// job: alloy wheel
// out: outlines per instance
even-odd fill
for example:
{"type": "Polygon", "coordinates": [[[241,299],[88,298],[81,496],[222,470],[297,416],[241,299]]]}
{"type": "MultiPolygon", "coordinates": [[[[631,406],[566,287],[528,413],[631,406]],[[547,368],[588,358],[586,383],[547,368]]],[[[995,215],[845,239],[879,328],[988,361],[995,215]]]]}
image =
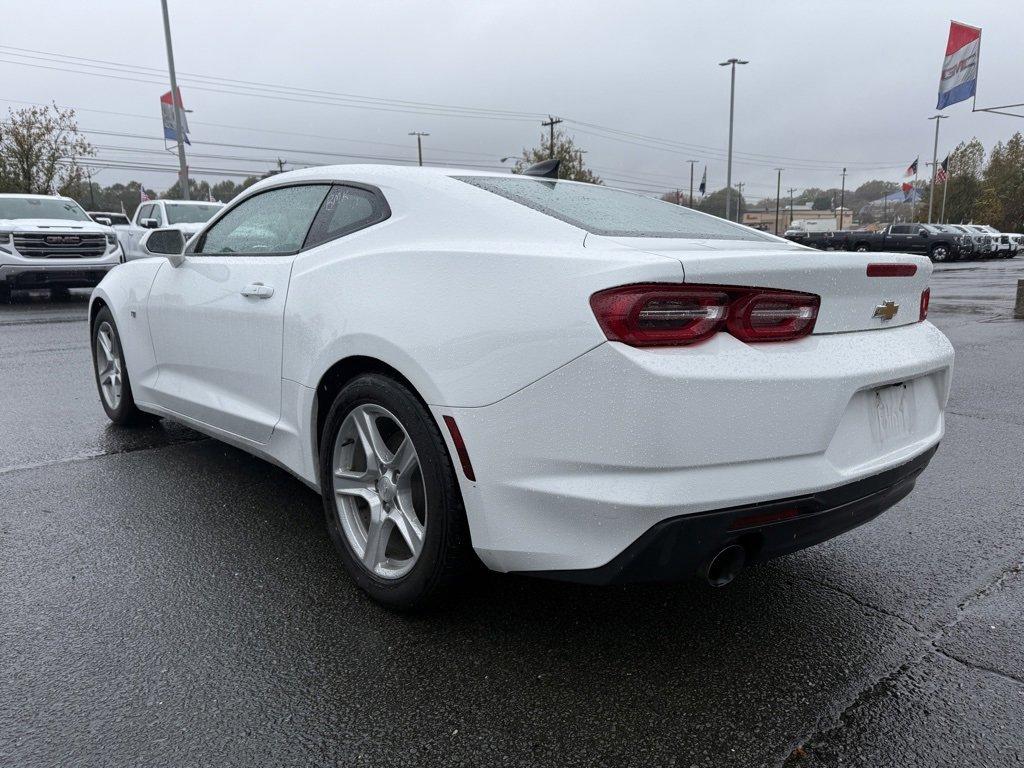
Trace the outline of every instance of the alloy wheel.
{"type": "Polygon", "coordinates": [[[104,321],[97,328],[94,345],[95,349],[95,362],[100,389],[105,402],[111,410],[116,410],[120,404],[122,396],[123,374],[123,365],[119,350],[114,340],[113,328],[109,322],[104,321]]]}
{"type": "Polygon", "coordinates": [[[332,463],[335,506],[347,543],[364,568],[378,578],[393,580],[406,575],[414,566],[423,550],[427,521],[426,493],[418,454],[405,428],[391,412],[377,404],[365,403],[355,407],[346,415],[335,440],[332,463]]]}

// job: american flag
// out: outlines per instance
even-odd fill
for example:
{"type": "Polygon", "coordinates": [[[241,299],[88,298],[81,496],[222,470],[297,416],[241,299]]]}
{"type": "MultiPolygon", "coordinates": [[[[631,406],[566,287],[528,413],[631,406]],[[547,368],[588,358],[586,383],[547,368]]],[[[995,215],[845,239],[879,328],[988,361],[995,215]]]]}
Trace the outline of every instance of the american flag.
{"type": "Polygon", "coordinates": [[[150,201],[151,198],[149,197],[144,188],[140,186],[140,202],[143,203],[150,201]]]}
{"type": "Polygon", "coordinates": [[[936,183],[945,183],[948,178],[948,168],[949,156],[947,155],[940,165],[936,175],[936,183]]]}
{"type": "Polygon", "coordinates": [[[908,167],[905,172],[905,177],[916,176],[918,172],[918,164],[919,158],[915,158],[915,159],[908,167]]]}

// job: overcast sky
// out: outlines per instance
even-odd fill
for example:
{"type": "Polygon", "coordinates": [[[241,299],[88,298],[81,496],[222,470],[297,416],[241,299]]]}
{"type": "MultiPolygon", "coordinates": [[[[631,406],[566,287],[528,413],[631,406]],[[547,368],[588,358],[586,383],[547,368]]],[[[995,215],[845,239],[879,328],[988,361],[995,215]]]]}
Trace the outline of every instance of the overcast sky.
{"type": "MultiPolygon", "coordinates": [[[[782,187],[839,186],[842,165],[849,166],[848,188],[875,177],[901,181],[903,169],[920,154],[922,177],[932,153],[934,106],[950,18],[983,27],[978,106],[1024,102],[1020,60],[1024,25],[1018,3],[1001,0],[968,3],[933,0],[843,3],[818,2],[540,1],[441,0],[392,2],[169,0],[176,61],[191,125],[193,168],[264,172],[278,156],[289,166],[346,161],[312,152],[372,155],[415,162],[414,129],[432,134],[424,140],[425,160],[501,168],[500,159],[539,141],[541,114],[562,116],[590,163],[610,184],[653,190],[689,187],[689,159],[696,159],[698,180],[706,163],[710,189],[725,186],[729,72],[716,63],[734,56],[751,61],[737,72],[734,182],[745,182],[748,200],[775,193],[775,165],[784,167],[782,187]],[[189,74],[382,99],[371,109],[329,102],[328,95],[277,90],[285,100],[255,96],[270,91],[237,83],[199,84],[189,74]],[[410,107],[395,102],[417,102],[514,113],[475,117],[410,107]],[[678,143],[657,145],[645,138],[608,136],[607,128],[678,143]]],[[[165,50],[159,0],[106,0],[101,3],[50,1],[6,4],[0,39],[0,107],[52,101],[78,109],[81,128],[131,135],[88,134],[103,160],[171,167],[176,158],[163,153],[158,98],[167,89],[165,50]],[[112,62],[90,75],[84,59],[112,62]]],[[[1024,127],[1024,120],[975,112],[965,102],[946,109],[939,144],[940,158],[959,141],[976,135],[988,146],[1024,127]]],[[[174,182],[174,171],[106,168],[95,179],[104,184],[136,178],[161,191],[174,182]]],[[[193,176],[214,181],[225,174],[195,171],[193,176]]]]}

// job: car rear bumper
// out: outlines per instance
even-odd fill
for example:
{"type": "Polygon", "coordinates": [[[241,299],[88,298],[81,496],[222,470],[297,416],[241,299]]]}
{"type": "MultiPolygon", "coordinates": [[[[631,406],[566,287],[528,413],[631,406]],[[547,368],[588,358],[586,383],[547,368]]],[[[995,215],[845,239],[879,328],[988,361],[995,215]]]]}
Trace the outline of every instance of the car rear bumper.
{"type": "Polygon", "coordinates": [[[885,473],[931,452],[941,439],[954,350],[942,333],[926,322],[879,330],[815,335],[792,343],[749,345],[723,333],[696,347],[645,350],[604,343],[522,390],[492,405],[476,408],[433,408],[436,418],[453,415],[465,442],[477,481],[460,478],[475,551],[489,568],[501,571],[579,571],[607,566],[656,525],[669,520],[814,495],[885,473]]]}
{"type": "Polygon", "coordinates": [[[107,264],[83,264],[61,265],[50,264],[38,265],[25,265],[19,264],[0,265],[0,284],[12,289],[22,289],[60,287],[95,287],[111,269],[117,266],[116,262],[107,264]]]}
{"type": "Polygon", "coordinates": [[[881,473],[830,490],[793,498],[671,518],[656,524],[607,564],[593,569],[529,572],[535,576],[598,585],[644,582],[680,581],[699,574],[718,552],[733,544],[743,547],[747,564],[759,563],[815,545],[870,521],[908,495],[936,451],[937,445],[909,462],[881,473]]]}

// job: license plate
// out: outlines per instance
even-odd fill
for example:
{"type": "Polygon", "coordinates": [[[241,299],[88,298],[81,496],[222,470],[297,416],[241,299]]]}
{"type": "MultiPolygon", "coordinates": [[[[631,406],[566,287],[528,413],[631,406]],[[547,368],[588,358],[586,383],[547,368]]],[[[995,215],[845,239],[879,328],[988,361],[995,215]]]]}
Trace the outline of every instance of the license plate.
{"type": "Polygon", "coordinates": [[[874,390],[873,395],[875,414],[875,436],[877,441],[881,443],[888,443],[902,439],[910,435],[912,430],[912,413],[910,392],[906,384],[898,384],[874,390]]]}

